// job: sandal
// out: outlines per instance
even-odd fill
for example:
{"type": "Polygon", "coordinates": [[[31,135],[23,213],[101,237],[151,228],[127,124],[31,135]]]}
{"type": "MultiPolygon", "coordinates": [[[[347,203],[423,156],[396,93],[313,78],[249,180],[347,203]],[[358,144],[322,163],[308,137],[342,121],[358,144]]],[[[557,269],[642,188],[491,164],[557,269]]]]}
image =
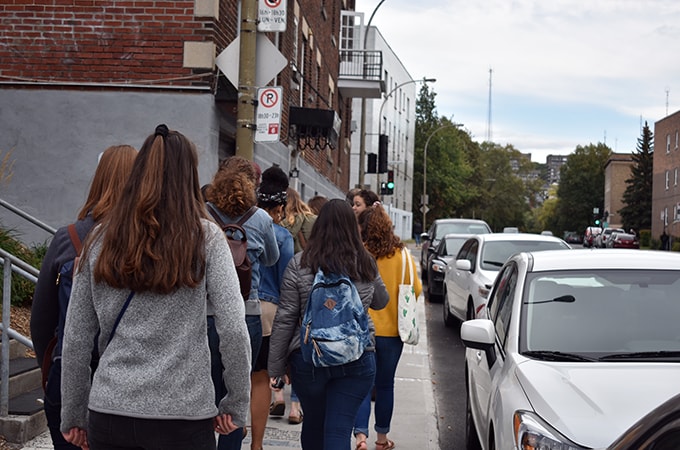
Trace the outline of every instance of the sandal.
{"type": "Polygon", "coordinates": [[[359,441],[361,442],[357,442],[356,445],[355,450],[368,450],[367,443],[366,441],[359,441]]]}
{"type": "Polygon", "coordinates": [[[389,439],[387,439],[386,442],[380,442],[376,441],[375,443],[376,447],[376,450],[391,450],[395,448],[395,443],[389,439]]]}
{"type": "Polygon", "coordinates": [[[269,414],[272,416],[283,416],[285,412],[285,402],[279,401],[270,404],[269,414]]]}
{"type": "Polygon", "coordinates": [[[289,416],[288,420],[289,424],[299,424],[303,422],[303,415],[302,411],[300,411],[298,416],[289,416]]]}

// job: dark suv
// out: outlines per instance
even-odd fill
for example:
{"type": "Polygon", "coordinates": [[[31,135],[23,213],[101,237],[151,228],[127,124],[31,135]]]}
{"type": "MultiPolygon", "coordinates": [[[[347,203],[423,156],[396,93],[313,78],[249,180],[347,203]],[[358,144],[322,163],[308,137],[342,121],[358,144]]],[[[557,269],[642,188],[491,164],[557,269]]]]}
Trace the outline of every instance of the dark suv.
{"type": "Polygon", "coordinates": [[[426,283],[427,281],[427,276],[434,251],[442,238],[447,234],[465,234],[469,235],[476,234],[486,234],[492,232],[490,227],[485,221],[476,219],[450,218],[445,219],[438,219],[433,222],[428,232],[421,234],[421,241],[422,243],[420,263],[421,267],[421,276],[426,283]]]}

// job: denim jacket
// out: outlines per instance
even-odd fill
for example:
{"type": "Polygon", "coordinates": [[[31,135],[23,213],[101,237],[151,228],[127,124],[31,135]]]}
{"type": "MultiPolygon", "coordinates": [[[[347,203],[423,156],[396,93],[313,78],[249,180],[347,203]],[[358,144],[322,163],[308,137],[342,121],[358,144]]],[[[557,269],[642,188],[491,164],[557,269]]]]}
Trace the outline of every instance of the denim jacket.
{"type": "Polygon", "coordinates": [[[270,302],[275,304],[279,303],[280,290],[284,272],[289,261],[294,256],[294,244],[293,237],[287,229],[275,223],[274,228],[280,254],[278,261],[272,266],[260,268],[260,277],[259,296],[261,300],[270,302]]]}
{"type": "MultiPolygon", "coordinates": [[[[255,206],[256,212],[242,225],[247,235],[247,242],[248,248],[247,253],[252,265],[252,285],[249,297],[246,301],[246,315],[261,315],[258,289],[260,282],[260,266],[271,266],[275,264],[279,258],[279,250],[273,225],[273,221],[267,212],[255,206]]],[[[236,223],[243,216],[231,217],[225,215],[223,211],[213,205],[223,221],[226,223],[236,223]]]]}

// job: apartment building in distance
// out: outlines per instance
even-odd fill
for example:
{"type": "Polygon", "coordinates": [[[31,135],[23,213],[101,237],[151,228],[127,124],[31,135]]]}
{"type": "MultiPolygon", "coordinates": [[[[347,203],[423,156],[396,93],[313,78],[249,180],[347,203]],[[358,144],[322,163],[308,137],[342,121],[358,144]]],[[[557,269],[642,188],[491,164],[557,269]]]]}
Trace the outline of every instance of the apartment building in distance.
{"type": "MultiPolygon", "coordinates": [[[[55,228],[72,221],[83,202],[100,152],[111,145],[125,143],[138,147],[160,122],[183,133],[196,144],[200,161],[199,167],[200,183],[209,183],[221,160],[236,153],[236,128],[255,124],[237,124],[240,88],[215,66],[215,58],[237,42],[243,18],[242,2],[256,0],[226,1],[213,0],[147,1],[81,0],[74,2],[37,1],[1,2],[0,15],[3,31],[0,37],[0,152],[11,152],[13,178],[0,190],[0,197],[55,228]]],[[[240,86],[254,95],[257,88],[276,85],[282,88],[280,134],[275,142],[255,142],[253,158],[263,169],[276,164],[292,175],[291,186],[297,189],[305,200],[316,194],[341,198],[356,181],[350,179],[352,97],[379,98],[384,89],[381,52],[341,54],[341,12],[354,10],[354,0],[286,0],[286,29],[279,32],[258,32],[258,52],[267,47],[284,61],[282,70],[257,86],[240,86]],[[354,60],[354,69],[341,71],[341,61],[354,60]]],[[[50,237],[1,211],[0,218],[5,226],[18,227],[28,242],[41,242],[50,237]]],[[[238,64],[238,59],[233,58],[227,64],[238,64]]]]}
{"type": "Polygon", "coordinates": [[[622,228],[622,219],[618,211],[624,207],[623,198],[624,193],[627,187],[626,180],[631,179],[631,169],[634,164],[632,154],[618,153],[612,153],[605,166],[604,209],[600,211],[600,215],[610,228],[622,228]]]}
{"type": "Polygon", "coordinates": [[[665,231],[669,235],[676,237],[680,236],[680,187],[678,183],[680,163],[680,110],[654,123],[654,132],[653,184],[652,205],[652,237],[656,239],[665,231]]]}

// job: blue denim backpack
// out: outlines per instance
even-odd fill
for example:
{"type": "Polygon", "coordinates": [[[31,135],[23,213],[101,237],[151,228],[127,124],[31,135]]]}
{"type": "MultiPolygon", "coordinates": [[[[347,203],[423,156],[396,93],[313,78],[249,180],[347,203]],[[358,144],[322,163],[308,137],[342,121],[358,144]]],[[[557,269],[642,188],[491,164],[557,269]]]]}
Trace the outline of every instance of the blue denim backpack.
{"type": "Polygon", "coordinates": [[[301,325],[300,337],[302,354],[305,361],[317,367],[325,367],[342,365],[359,359],[370,342],[368,323],[368,315],[362,304],[361,299],[355,286],[347,276],[332,274],[324,274],[320,268],[316,274],[301,325]]]}

